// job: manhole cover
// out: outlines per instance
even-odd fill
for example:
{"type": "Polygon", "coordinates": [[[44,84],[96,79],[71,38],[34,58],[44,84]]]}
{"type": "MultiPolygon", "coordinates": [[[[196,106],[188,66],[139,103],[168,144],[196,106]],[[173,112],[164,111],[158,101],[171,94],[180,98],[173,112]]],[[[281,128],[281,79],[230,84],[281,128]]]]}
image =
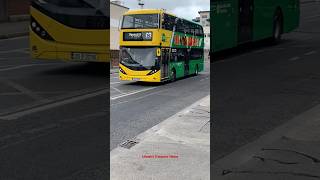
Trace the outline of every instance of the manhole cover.
{"type": "Polygon", "coordinates": [[[129,149],[137,144],[138,144],[138,142],[133,140],[128,140],[124,142],[119,145],[119,146],[124,148],[129,149]]]}

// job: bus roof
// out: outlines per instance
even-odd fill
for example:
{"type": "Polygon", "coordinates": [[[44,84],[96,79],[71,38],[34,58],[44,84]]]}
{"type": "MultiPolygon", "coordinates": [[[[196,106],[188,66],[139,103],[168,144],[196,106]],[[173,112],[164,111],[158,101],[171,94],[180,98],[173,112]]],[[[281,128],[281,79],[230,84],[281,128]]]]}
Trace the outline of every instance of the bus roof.
{"type": "Polygon", "coordinates": [[[159,14],[164,12],[164,10],[158,9],[138,9],[136,10],[131,10],[127,11],[124,15],[135,14],[159,14]]]}
{"type": "MultiPolygon", "coordinates": [[[[135,10],[131,10],[127,11],[124,15],[137,14],[158,14],[165,13],[171,15],[175,17],[179,17],[177,16],[171,13],[167,12],[163,9],[137,9],[135,10]]],[[[190,22],[201,26],[201,24],[197,22],[191,21],[180,17],[179,18],[183,19],[190,22]]]]}

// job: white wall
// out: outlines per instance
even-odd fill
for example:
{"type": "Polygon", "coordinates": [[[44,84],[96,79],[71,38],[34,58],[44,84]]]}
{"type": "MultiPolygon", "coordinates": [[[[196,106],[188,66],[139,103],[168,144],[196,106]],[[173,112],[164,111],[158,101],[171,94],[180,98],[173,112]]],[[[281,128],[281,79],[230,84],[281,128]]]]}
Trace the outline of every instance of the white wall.
{"type": "Polygon", "coordinates": [[[117,5],[112,3],[110,3],[110,49],[113,50],[119,50],[119,40],[120,32],[119,30],[120,22],[122,19],[123,14],[129,10],[129,9],[122,6],[117,5]]]}

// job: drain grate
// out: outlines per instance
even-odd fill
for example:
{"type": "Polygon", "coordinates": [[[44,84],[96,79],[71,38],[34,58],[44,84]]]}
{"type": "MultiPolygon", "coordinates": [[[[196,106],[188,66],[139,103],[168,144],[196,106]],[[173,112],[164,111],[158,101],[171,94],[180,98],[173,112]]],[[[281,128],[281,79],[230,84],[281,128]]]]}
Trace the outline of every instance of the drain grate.
{"type": "Polygon", "coordinates": [[[124,148],[129,149],[139,143],[139,142],[132,140],[128,140],[124,142],[119,145],[119,146],[124,148]]]}

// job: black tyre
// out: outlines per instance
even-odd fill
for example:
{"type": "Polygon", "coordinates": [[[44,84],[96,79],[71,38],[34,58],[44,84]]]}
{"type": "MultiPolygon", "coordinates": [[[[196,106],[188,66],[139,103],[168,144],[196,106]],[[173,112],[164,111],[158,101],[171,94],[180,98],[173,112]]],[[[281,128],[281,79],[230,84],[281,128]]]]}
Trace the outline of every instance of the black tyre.
{"type": "Polygon", "coordinates": [[[282,16],[280,12],[278,11],[274,17],[273,35],[273,38],[272,38],[275,43],[279,43],[281,40],[283,31],[283,27],[282,16]]]}
{"type": "Polygon", "coordinates": [[[193,75],[197,76],[199,74],[199,70],[198,65],[196,65],[195,72],[195,74],[193,75]]]}
{"type": "Polygon", "coordinates": [[[176,81],[176,73],[175,69],[172,69],[171,72],[171,80],[172,82],[176,81]]]}

